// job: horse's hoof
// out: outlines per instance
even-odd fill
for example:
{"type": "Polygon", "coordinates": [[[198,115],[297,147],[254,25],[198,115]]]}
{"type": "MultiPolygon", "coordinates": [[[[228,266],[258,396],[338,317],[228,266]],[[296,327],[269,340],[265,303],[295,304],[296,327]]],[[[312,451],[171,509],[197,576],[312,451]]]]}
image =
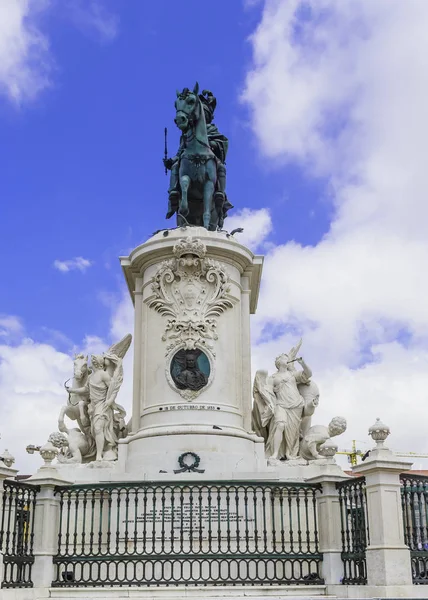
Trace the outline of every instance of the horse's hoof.
{"type": "Polygon", "coordinates": [[[172,210],[168,211],[166,215],[166,219],[170,219],[173,215],[175,212],[175,210],[172,210]]]}

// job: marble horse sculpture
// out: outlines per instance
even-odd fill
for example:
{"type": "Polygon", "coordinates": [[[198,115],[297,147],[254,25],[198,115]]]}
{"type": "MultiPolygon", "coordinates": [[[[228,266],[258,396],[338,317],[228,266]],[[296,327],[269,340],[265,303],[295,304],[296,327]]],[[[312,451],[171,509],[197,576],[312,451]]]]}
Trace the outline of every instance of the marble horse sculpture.
{"type": "Polygon", "coordinates": [[[89,431],[81,430],[88,437],[88,441],[94,441],[96,450],[96,461],[109,461],[117,459],[117,452],[118,440],[127,434],[125,419],[126,413],[124,408],[116,402],[117,396],[123,382],[123,359],[130,346],[132,339],[132,334],[127,334],[121,341],[112,345],[103,355],[91,355],[91,361],[92,371],[84,386],[66,388],[71,396],[75,395],[85,398],[89,395],[89,405],[88,409],[89,421],[89,431]]]}
{"type": "MultiPolygon", "coordinates": [[[[64,420],[65,416],[77,422],[82,431],[89,427],[88,407],[89,403],[89,391],[80,395],[69,393],[67,404],[61,408],[58,420],[59,431],[65,432],[66,428],[64,420]]],[[[90,370],[88,366],[88,356],[83,354],[76,354],[74,359],[73,368],[73,374],[72,387],[85,388],[90,374],[90,370]]]]}

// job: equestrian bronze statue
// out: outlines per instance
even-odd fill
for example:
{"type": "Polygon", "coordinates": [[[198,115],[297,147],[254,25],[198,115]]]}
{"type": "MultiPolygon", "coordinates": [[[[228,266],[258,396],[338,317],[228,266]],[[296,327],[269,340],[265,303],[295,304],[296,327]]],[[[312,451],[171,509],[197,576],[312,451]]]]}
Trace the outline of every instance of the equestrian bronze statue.
{"type": "Polygon", "coordinates": [[[233,207],[228,200],[225,192],[226,184],[226,172],[225,163],[228,147],[228,139],[219,132],[213,121],[216,99],[211,92],[205,90],[199,95],[199,86],[197,82],[192,91],[185,87],[181,93],[177,91],[175,123],[182,132],[179,149],[175,157],[163,159],[165,168],[171,170],[167,219],[177,213],[177,226],[188,225],[202,226],[210,230],[221,229],[228,210],[233,207]]]}

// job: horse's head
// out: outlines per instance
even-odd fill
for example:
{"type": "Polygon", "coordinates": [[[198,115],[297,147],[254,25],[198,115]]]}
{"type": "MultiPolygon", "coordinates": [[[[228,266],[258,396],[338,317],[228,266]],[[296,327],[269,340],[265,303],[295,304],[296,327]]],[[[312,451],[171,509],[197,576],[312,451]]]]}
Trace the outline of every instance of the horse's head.
{"type": "Polygon", "coordinates": [[[76,354],[74,360],[74,378],[77,380],[82,380],[88,373],[88,356],[81,354],[76,354]]]}
{"type": "Polygon", "coordinates": [[[177,98],[175,102],[176,116],[174,120],[176,124],[181,131],[185,132],[199,120],[201,116],[201,103],[198,95],[199,91],[199,84],[196,83],[192,92],[188,88],[184,88],[182,92],[177,91],[177,98]]]}

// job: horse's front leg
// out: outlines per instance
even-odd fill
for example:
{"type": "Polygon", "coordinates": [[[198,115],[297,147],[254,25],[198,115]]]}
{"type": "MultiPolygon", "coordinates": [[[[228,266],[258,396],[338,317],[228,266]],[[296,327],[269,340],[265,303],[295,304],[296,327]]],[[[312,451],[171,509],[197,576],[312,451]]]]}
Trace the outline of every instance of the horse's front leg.
{"type": "Polygon", "coordinates": [[[88,420],[86,412],[86,408],[87,404],[84,400],[80,400],[78,405],[79,411],[80,420],[84,426],[88,426],[88,420]]]}
{"type": "Polygon", "coordinates": [[[66,413],[67,407],[68,406],[63,406],[61,409],[60,414],[58,420],[58,427],[59,431],[64,432],[68,431],[67,430],[64,419],[66,413]]]}
{"type": "Polygon", "coordinates": [[[180,177],[181,197],[179,208],[179,212],[183,217],[187,217],[189,213],[188,204],[188,191],[190,184],[190,177],[187,175],[183,175],[180,177]]]}
{"type": "Polygon", "coordinates": [[[211,180],[207,180],[204,187],[203,201],[204,205],[203,220],[203,224],[206,229],[210,228],[211,215],[212,205],[212,200],[214,192],[214,184],[211,180]]]}
{"type": "Polygon", "coordinates": [[[212,225],[211,221],[213,205],[213,197],[215,189],[216,179],[216,168],[214,160],[209,160],[206,164],[206,179],[204,187],[203,200],[204,209],[203,216],[203,224],[206,229],[214,229],[217,227],[209,227],[212,225]]]}

